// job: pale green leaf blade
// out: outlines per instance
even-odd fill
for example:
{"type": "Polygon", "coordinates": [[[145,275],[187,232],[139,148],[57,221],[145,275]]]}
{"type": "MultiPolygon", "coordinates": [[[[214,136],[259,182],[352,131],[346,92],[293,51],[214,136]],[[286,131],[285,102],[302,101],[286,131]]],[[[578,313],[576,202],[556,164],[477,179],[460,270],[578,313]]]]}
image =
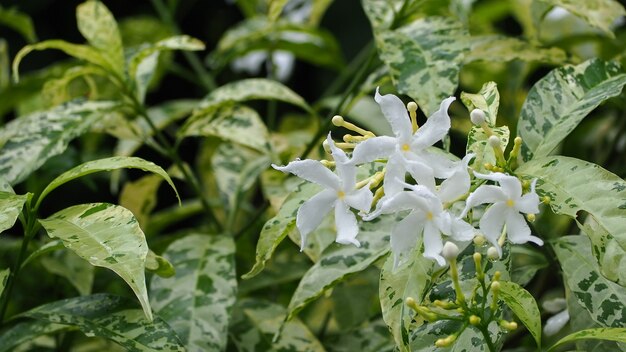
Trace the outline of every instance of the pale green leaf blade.
{"type": "Polygon", "coordinates": [[[176,275],[170,278],[153,277],[151,284],[151,302],[157,314],[169,323],[181,339],[189,351],[223,351],[226,346],[230,313],[236,299],[237,287],[234,256],[235,246],[232,237],[201,235],[192,234],[173,242],[162,255],[176,267],[176,275]]]}
{"type": "Polygon", "coordinates": [[[89,127],[102,112],[114,109],[118,104],[111,102],[71,102],[47,111],[43,111],[20,117],[6,124],[0,131],[0,171],[6,181],[13,185],[21,182],[50,158],[65,151],[70,141],[86,132],[89,127]]]}
{"type": "Polygon", "coordinates": [[[10,273],[10,269],[7,268],[7,269],[0,270],[0,295],[1,295],[5,287],[8,277],[10,273]]]}
{"type": "Polygon", "coordinates": [[[531,89],[522,107],[516,133],[523,139],[522,154],[524,160],[546,156],[579,124],[582,119],[606,99],[618,95],[626,83],[626,75],[618,64],[613,62],[605,62],[598,59],[592,59],[576,66],[568,65],[554,70],[540,80],[531,89]]]}
{"type": "Polygon", "coordinates": [[[415,100],[428,117],[439,108],[441,101],[449,96],[453,96],[458,85],[460,68],[465,52],[469,49],[468,33],[461,23],[451,18],[437,17],[425,17],[414,21],[408,25],[393,31],[380,32],[376,39],[381,59],[388,67],[394,84],[400,93],[406,94],[415,100]]]}
{"type": "Polygon", "coordinates": [[[537,191],[540,196],[548,196],[550,200],[550,206],[553,212],[576,218],[580,211],[589,213],[598,224],[599,229],[591,234],[594,248],[594,254],[600,261],[602,274],[607,278],[618,283],[622,286],[626,285],[626,272],[613,266],[624,257],[626,250],[626,224],[623,220],[626,216],[626,182],[622,179],[597,165],[569,157],[555,156],[532,160],[526,163],[516,170],[516,174],[529,178],[538,178],[537,191]]]}
{"type": "Polygon", "coordinates": [[[563,275],[567,286],[576,298],[579,304],[587,310],[594,321],[605,327],[622,327],[626,318],[626,288],[608,280],[599,273],[597,265],[592,254],[590,242],[585,235],[561,237],[552,245],[563,270],[563,275]]]}
{"type": "Polygon", "coordinates": [[[38,337],[44,335],[74,329],[73,327],[67,325],[53,324],[46,321],[31,320],[18,323],[4,330],[0,331],[0,352],[13,352],[20,345],[29,342],[38,337]]]}
{"type": "Polygon", "coordinates": [[[514,282],[508,281],[500,281],[500,296],[507,305],[526,327],[533,337],[539,348],[541,345],[541,336],[542,332],[541,327],[541,317],[537,303],[532,295],[522,287],[514,282]]]}
{"type": "Polygon", "coordinates": [[[150,174],[131,182],[126,182],[123,187],[119,197],[119,205],[120,205],[128,209],[134,214],[142,228],[146,228],[151,214],[157,204],[157,192],[163,180],[159,175],[150,174]]]}
{"type": "Polygon", "coordinates": [[[580,340],[591,339],[606,340],[626,343],[626,328],[598,328],[596,329],[590,329],[578,331],[567,336],[561,339],[548,349],[549,352],[555,349],[555,348],[564,344],[580,340]]]}
{"type": "MultiPolygon", "coordinates": [[[[443,349],[434,345],[437,340],[459,332],[463,326],[463,322],[446,320],[443,320],[432,323],[424,323],[411,332],[411,352],[439,352],[443,349]]],[[[483,336],[478,330],[470,326],[463,330],[454,343],[449,348],[444,351],[449,352],[465,352],[469,351],[476,352],[489,352],[483,336]]],[[[493,321],[488,325],[488,329],[497,351],[502,344],[505,335],[497,323],[493,321]]]]}
{"type": "Polygon", "coordinates": [[[6,230],[11,228],[15,223],[18,217],[22,210],[24,204],[28,198],[28,195],[16,195],[11,193],[0,191],[0,234],[6,230]]]}
{"type": "Polygon", "coordinates": [[[361,2],[365,13],[367,16],[372,27],[374,33],[390,28],[394,20],[395,14],[399,12],[403,4],[403,1],[394,0],[392,1],[366,0],[362,0],[361,2]]]}
{"type": "Polygon", "coordinates": [[[271,257],[277,247],[287,235],[291,231],[295,228],[295,219],[297,211],[301,204],[314,195],[319,192],[319,187],[310,183],[302,183],[285,201],[276,215],[267,221],[263,227],[260,234],[256,249],[256,262],[250,271],[242,276],[243,279],[249,279],[257,275],[264,269],[267,262],[271,257]]]}
{"type": "Polygon", "coordinates": [[[364,222],[360,224],[360,229],[357,239],[362,243],[360,247],[349,245],[335,244],[328,247],[323,253],[319,261],[312,266],[302,279],[292,297],[288,307],[288,320],[292,318],[308,304],[320,296],[348,275],[364,270],[390,251],[389,240],[389,232],[395,219],[388,217],[381,217],[375,222],[364,222]]]}
{"type": "Polygon", "coordinates": [[[139,300],[148,319],[152,321],[152,313],[148,299],[144,272],[148,248],[144,234],[132,213],[123,207],[106,203],[93,203],[69,207],[54,214],[48,218],[39,220],[50,237],[61,239],[66,247],[93,265],[107,268],[113,271],[127,282],[139,300]]]}
{"type": "Polygon", "coordinates": [[[517,38],[495,35],[471,36],[471,47],[464,59],[465,64],[477,61],[496,62],[507,62],[517,60],[521,60],[529,62],[538,62],[554,64],[561,64],[566,62],[568,58],[567,53],[561,49],[556,47],[539,47],[526,41],[517,38]]]}
{"type": "Polygon", "coordinates": [[[252,148],[262,152],[268,152],[270,148],[269,141],[269,131],[259,115],[254,109],[241,105],[235,106],[225,106],[209,113],[202,115],[195,115],[193,119],[184,125],[178,133],[179,138],[191,136],[216,137],[252,148]]]}
{"type": "Polygon", "coordinates": [[[21,316],[57,324],[75,326],[88,336],[97,336],[112,340],[132,352],[175,351],[185,351],[184,347],[175,333],[164,320],[158,317],[152,322],[146,320],[141,310],[137,309],[127,309],[132,307],[132,302],[124,298],[107,294],[97,294],[88,296],[67,299],[43,305],[21,314],[21,316]]]}
{"type": "Polygon", "coordinates": [[[268,17],[270,21],[275,21],[279,18],[282,11],[285,5],[287,4],[288,0],[269,0],[268,11],[268,17]]]}
{"type": "Polygon", "coordinates": [[[94,267],[89,263],[71,251],[67,250],[63,250],[59,251],[56,251],[47,256],[44,256],[41,260],[42,266],[50,273],[58,275],[68,280],[76,289],[80,295],[85,296],[90,294],[92,289],[95,274],[94,273],[94,267]]]}
{"type": "Polygon", "coordinates": [[[496,82],[491,81],[484,84],[478,93],[473,93],[461,92],[461,100],[470,112],[475,109],[482,110],[485,114],[487,124],[491,127],[495,127],[496,123],[500,99],[499,91],[498,91],[496,82]]]}
{"type": "Polygon", "coordinates": [[[243,352],[270,351],[296,351],[325,352],[324,348],[315,336],[304,323],[297,318],[297,317],[282,324],[287,310],[281,305],[257,299],[241,299],[236,305],[232,323],[229,332],[238,351],[243,352]],[[280,329],[281,333],[277,341],[273,343],[272,339],[280,329]]]}
{"type": "Polygon", "coordinates": [[[107,61],[117,74],[122,77],[124,73],[124,55],[121,37],[119,31],[117,24],[113,16],[107,7],[101,1],[89,0],[77,6],[76,13],[78,28],[81,33],[93,47],[97,49],[107,61]]]}
{"type": "Polygon", "coordinates": [[[19,11],[14,8],[4,8],[0,5],[0,24],[11,28],[18,32],[30,43],[37,41],[37,37],[35,31],[32,19],[27,15],[19,11]]]}
{"type": "Polygon", "coordinates": [[[326,345],[329,352],[351,352],[355,351],[366,352],[394,352],[395,346],[389,335],[389,331],[384,321],[380,320],[376,320],[363,327],[358,327],[348,332],[342,331],[340,335],[335,335],[329,338],[326,345]]]}
{"type": "Polygon", "coordinates": [[[394,259],[392,255],[388,257],[381,270],[379,292],[383,318],[394,338],[396,345],[403,351],[409,351],[409,337],[410,333],[409,329],[414,313],[405,303],[407,297],[413,297],[417,302],[421,302],[426,289],[431,283],[431,275],[435,265],[434,261],[425,257],[420,253],[414,251],[409,260],[398,267],[394,269],[394,259]]]}
{"type": "Polygon", "coordinates": [[[620,17],[626,15],[626,11],[623,6],[618,1],[612,0],[587,0],[583,1],[561,0],[541,0],[541,1],[552,5],[561,7],[575,15],[585,20],[588,24],[601,30],[608,35],[613,38],[614,36],[610,26],[620,17]]]}
{"type": "Polygon", "coordinates": [[[163,179],[169,184],[176,194],[177,198],[180,200],[178,193],[169,175],[159,166],[151,162],[138,157],[126,157],[121,156],[117,157],[111,157],[102,159],[92,160],[77,166],[65,172],[57,177],[42,191],[37,203],[41,203],[45,196],[58,187],[65,183],[80,177],[90,174],[103,171],[109,171],[126,168],[132,168],[139,169],[159,175],[163,179]]]}

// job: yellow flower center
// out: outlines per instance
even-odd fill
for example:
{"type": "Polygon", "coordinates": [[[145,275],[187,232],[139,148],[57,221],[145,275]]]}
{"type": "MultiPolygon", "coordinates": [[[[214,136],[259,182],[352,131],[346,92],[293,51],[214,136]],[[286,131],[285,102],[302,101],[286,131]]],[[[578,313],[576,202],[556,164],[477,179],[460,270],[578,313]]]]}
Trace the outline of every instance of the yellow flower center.
{"type": "Polygon", "coordinates": [[[428,212],[426,215],[427,220],[433,220],[433,214],[432,212],[428,212]]]}
{"type": "Polygon", "coordinates": [[[401,148],[404,152],[405,150],[405,152],[410,150],[410,145],[408,144],[403,144],[401,148]]]}
{"type": "Polygon", "coordinates": [[[341,191],[338,191],[337,194],[338,199],[344,199],[345,197],[345,192],[341,191]]]}
{"type": "Polygon", "coordinates": [[[515,203],[514,202],[512,199],[509,199],[506,201],[506,205],[509,207],[513,207],[515,203]]]}

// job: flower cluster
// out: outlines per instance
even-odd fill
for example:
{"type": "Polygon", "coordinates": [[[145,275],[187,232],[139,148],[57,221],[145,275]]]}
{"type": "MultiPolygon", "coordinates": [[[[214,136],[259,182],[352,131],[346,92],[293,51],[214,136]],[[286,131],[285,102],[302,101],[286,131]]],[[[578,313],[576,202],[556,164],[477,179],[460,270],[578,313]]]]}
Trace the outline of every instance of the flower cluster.
{"type": "MultiPolygon", "coordinates": [[[[503,172],[515,159],[522,141],[517,138],[508,163],[504,160],[499,138],[491,133],[488,142],[502,166],[486,165],[489,174],[475,172],[469,165],[475,155],[469,154],[460,160],[433,146],[447,135],[451,125],[448,108],[456,98],[450,97],[442,101],[438,111],[431,115],[422,127],[417,124],[417,105],[412,102],[405,106],[399,98],[391,94],[381,96],[377,88],[375,98],[395,136],[380,136],[347,122],[340,116],[333,117],[333,123],[360,135],[345,135],[342,143],[335,143],[329,134],[324,144],[335,161],[295,160],[284,166],[272,165],[275,169],[290,173],[325,187],[322,191],[302,204],[297,213],[296,225],[301,235],[301,244],[303,249],[308,235],[315,230],[329,212],[334,209],[338,243],[359,245],[357,216],[352,209],[356,209],[362,220],[369,221],[383,214],[399,214],[403,216],[392,230],[390,243],[396,266],[414,249],[421,235],[424,246],[423,255],[445,265],[442,253],[444,240],[463,244],[476,238],[488,240],[493,247],[489,251],[492,256],[501,256],[501,247],[507,237],[511,243],[524,243],[528,241],[541,245],[542,240],[532,235],[523,213],[531,220],[538,211],[539,199],[535,191],[535,181],[524,186],[518,178],[503,172]],[[360,181],[356,180],[358,166],[373,162],[383,162],[383,170],[360,181]],[[473,209],[484,204],[489,205],[483,213],[473,209]],[[480,215],[477,229],[474,225],[476,215],[480,215]],[[334,165],[335,173],[329,170],[334,165]],[[529,188],[524,195],[523,188],[529,188]]],[[[471,114],[472,122],[484,128],[489,136],[491,129],[486,125],[484,112],[475,109],[471,114]]]]}

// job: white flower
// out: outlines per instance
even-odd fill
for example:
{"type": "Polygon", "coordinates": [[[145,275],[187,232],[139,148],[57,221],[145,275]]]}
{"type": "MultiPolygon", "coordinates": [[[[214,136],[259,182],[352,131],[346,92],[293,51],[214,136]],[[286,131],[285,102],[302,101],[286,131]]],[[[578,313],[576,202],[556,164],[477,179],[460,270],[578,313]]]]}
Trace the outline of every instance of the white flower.
{"type": "Polygon", "coordinates": [[[501,186],[487,185],[482,185],[468,197],[466,205],[461,217],[465,217],[470,208],[487,203],[494,203],[485,212],[480,221],[479,225],[486,238],[491,242],[501,256],[501,249],[498,243],[504,225],[506,225],[508,239],[513,243],[520,244],[530,241],[543,246],[543,242],[540,238],[531,235],[531,231],[524,218],[520,213],[531,214],[538,213],[539,198],[535,191],[536,179],[532,182],[531,191],[522,196],[522,184],[516,177],[500,173],[484,174],[474,173],[477,178],[498,182],[501,186]]]}
{"type": "Polygon", "coordinates": [[[412,210],[409,214],[394,227],[391,234],[391,245],[394,256],[394,268],[398,265],[401,257],[409,253],[415,247],[418,237],[423,234],[424,256],[435,260],[441,265],[445,265],[445,261],[441,254],[443,247],[442,234],[458,241],[469,241],[474,237],[475,229],[464,221],[453,216],[444,208],[441,199],[429,189],[422,185],[412,185],[401,183],[411,191],[399,192],[389,198],[375,211],[363,219],[369,220],[381,214],[387,214],[405,210],[412,210]]]}
{"type": "Polygon", "coordinates": [[[360,164],[387,157],[386,174],[383,185],[387,196],[392,196],[404,188],[399,181],[403,181],[407,170],[419,184],[434,182],[434,177],[445,178],[449,176],[453,162],[426,149],[445,137],[450,127],[450,119],[447,113],[448,108],[455,98],[451,96],[442,102],[439,110],[432,115],[423,126],[414,133],[406,108],[399,98],[391,94],[381,96],[377,88],[375,98],[391,127],[395,137],[381,136],[370,138],[358,144],[353,151],[351,163],[360,164]]]}
{"type": "Polygon", "coordinates": [[[356,238],[358,231],[358,226],[356,218],[350,207],[354,208],[364,212],[369,211],[373,199],[373,195],[367,186],[356,190],[356,167],[348,163],[349,160],[344,151],[336,147],[329,135],[327,139],[336,163],[336,174],[332,172],[317,160],[296,160],[283,167],[272,165],[275,169],[285,172],[289,172],[308,181],[321,185],[325,189],[303,203],[297,212],[296,224],[301,236],[301,250],[305,247],[307,235],[317,228],[327,214],[334,208],[335,212],[335,221],[337,232],[336,242],[344,244],[351,243],[360,247],[360,242],[356,238]]]}

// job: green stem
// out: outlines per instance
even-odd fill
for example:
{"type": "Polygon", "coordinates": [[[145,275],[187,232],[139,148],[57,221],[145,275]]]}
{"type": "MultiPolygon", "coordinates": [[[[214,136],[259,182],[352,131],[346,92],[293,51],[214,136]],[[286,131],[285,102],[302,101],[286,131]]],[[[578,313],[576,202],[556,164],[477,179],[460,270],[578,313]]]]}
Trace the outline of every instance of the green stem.
{"type": "Polygon", "coordinates": [[[490,352],[496,352],[495,346],[494,345],[491,339],[491,337],[487,328],[487,325],[481,324],[477,327],[482,334],[490,352]]]}
{"type": "MultiPolygon", "coordinates": [[[[182,53],[189,64],[197,75],[205,89],[209,92],[217,88],[215,81],[211,74],[205,68],[196,54],[188,51],[183,51],[182,53]]],[[[173,32],[178,35],[181,31],[174,20],[167,6],[163,2],[162,0],[151,0],[152,3],[156,11],[163,22],[170,27],[173,32]]]]}

